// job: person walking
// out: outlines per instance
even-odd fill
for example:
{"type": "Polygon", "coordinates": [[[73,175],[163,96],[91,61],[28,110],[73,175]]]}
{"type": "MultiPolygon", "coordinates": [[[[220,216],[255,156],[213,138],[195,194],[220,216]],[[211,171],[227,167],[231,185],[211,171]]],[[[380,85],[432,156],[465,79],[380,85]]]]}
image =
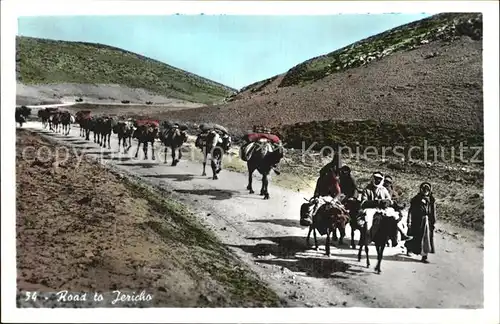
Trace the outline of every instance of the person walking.
{"type": "Polygon", "coordinates": [[[434,244],[434,232],[436,220],[435,200],[432,193],[431,184],[427,182],[423,182],[420,186],[419,193],[412,198],[409,211],[408,220],[408,226],[409,230],[408,235],[413,237],[413,239],[405,242],[405,245],[407,249],[407,255],[411,255],[413,253],[422,256],[421,262],[428,263],[428,253],[435,253],[434,244]]]}

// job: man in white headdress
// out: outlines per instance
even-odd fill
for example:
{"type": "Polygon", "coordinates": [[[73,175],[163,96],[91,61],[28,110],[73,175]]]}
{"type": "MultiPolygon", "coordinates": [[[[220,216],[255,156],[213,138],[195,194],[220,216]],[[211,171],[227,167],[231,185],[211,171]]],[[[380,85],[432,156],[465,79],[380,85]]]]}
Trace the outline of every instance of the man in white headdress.
{"type": "MultiPolygon", "coordinates": [[[[372,175],[372,180],[363,191],[361,201],[361,209],[360,214],[358,217],[358,222],[360,226],[364,221],[368,223],[369,230],[372,226],[375,213],[381,213],[387,217],[394,217],[397,221],[399,218],[399,214],[392,208],[389,207],[393,205],[390,193],[384,186],[384,175],[380,172],[374,172],[372,175]]],[[[372,228],[374,234],[377,229],[372,228]]]]}

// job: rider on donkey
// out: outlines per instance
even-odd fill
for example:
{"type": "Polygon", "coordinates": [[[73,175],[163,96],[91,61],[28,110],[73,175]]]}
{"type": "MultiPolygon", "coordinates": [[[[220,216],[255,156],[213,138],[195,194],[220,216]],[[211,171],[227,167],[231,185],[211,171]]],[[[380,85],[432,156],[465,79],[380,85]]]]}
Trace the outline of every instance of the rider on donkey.
{"type": "MultiPolygon", "coordinates": [[[[388,191],[392,199],[393,203],[390,207],[391,207],[397,212],[398,212],[399,217],[398,222],[398,230],[401,236],[401,240],[405,241],[406,240],[411,239],[404,232],[404,231],[401,227],[401,221],[403,217],[402,212],[405,206],[403,205],[398,204],[399,197],[393,186],[393,180],[391,176],[390,175],[386,175],[384,179],[383,185],[388,191]]],[[[396,240],[393,240],[393,246],[395,241],[396,240]]]]}

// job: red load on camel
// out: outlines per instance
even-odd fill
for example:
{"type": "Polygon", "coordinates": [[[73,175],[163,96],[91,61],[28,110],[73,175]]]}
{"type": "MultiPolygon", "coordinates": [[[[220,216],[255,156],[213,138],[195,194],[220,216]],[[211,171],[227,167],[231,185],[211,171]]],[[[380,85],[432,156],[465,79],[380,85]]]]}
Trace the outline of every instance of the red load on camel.
{"type": "Polygon", "coordinates": [[[157,127],[159,127],[159,121],[157,120],[136,120],[135,123],[137,127],[143,126],[146,125],[151,125],[157,127]]]}
{"type": "Polygon", "coordinates": [[[263,138],[267,139],[276,144],[280,142],[281,141],[279,137],[275,135],[266,133],[252,133],[246,135],[247,139],[249,142],[253,142],[258,141],[258,140],[263,138]]]}

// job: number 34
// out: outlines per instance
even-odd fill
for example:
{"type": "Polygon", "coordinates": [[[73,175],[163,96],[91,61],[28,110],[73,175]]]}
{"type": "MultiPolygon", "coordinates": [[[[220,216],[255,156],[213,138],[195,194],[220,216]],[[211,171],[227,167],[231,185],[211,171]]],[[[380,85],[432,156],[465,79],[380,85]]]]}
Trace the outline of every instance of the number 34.
{"type": "Polygon", "coordinates": [[[27,301],[31,299],[32,301],[36,301],[37,297],[37,293],[35,292],[31,293],[33,292],[26,292],[26,297],[25,301],[27,301]]]}

